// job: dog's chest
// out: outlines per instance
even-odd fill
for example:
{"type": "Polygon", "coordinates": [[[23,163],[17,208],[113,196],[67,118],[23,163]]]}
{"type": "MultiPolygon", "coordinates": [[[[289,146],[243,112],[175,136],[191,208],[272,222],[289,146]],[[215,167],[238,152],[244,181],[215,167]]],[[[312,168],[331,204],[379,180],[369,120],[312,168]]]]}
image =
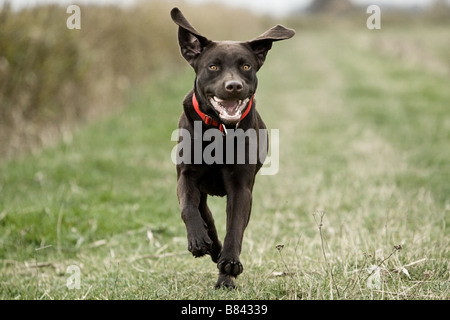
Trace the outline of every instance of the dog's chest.
{"type": "Polygon", "coordinates": [[[211,165],[209,166],[204,166],[198,171],[196,173],[198,184],[200,191],[214,196],[226,196],[226,191],[224,185],[223,175],[222,170],[222,165],[211,165]]]}

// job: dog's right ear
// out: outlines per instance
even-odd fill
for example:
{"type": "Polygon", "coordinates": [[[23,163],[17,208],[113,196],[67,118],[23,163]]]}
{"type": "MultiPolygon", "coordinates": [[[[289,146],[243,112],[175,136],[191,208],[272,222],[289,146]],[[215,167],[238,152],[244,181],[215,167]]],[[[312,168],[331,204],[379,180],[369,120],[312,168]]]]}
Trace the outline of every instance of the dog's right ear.
{"type": "Polygon", "coordinates": [[[204,49],[211,41],[202,35],[189,23],[181,12],[178,8],[173,8],[171,11],[171,17],[174,22],[179,26],[178,35],[178,40],[181,51],[182,56],[187,60],[190,65],[194,67],[195,62],[204,49]]]}

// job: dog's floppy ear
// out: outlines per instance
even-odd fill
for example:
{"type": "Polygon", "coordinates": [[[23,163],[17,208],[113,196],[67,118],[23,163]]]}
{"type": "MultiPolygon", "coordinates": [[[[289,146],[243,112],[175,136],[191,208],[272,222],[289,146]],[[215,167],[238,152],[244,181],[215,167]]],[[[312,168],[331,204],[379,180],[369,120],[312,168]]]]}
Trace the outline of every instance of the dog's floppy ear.
{"type": "Polygon", "coordinates": [[[283,40],[289,39],[295,35],[295,31],[291,29],[286,28],[281,25],[276,25],[267,31],[256,38],[252,40],[248,41],[248,43],[252,49],[256,56],[258,61],[258,70],[262,66],[265,60],[266,56],[268,52],[271,48],[273,42],[283,40]]]}
{"type": "Polygon", "coordinates": [[[194,66],[195,61],[202,52],[203,50],[211,41],[206,38],[199,33],[187,20],[182,13],[178,8],[173,8],[171,11],[171,17],[174,22],[179,26],[178,35],[178,40],[181,51],[182,56],[188,61],[191,66],[194,66]]]}

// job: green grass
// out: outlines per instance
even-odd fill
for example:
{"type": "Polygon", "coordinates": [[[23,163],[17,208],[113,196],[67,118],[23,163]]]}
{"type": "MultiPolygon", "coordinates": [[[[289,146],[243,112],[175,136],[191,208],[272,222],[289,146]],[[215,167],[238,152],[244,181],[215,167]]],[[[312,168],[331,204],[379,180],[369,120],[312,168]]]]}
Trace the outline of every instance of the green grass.
{"type": "MultiPolygon", "coordinates": [[[[208,257],[194,259],[187,250],[184,225],[180,217],[176,194],[176,173],[169,156],[174,144],[169,138],[177,124],[183,97],[193,84],[193,72],[187,67],[177,73],[154,78],[147,87],[130,95],[129,107],[117,114],[79,130],[56,146],[0,165],[0,298],[5,299],[448,299],[450,295],[449,257],[450,235],[448,230],[450,202],[449,173],[450,93],[448,89],[449,65],[442,54],[450,48],[440,40],[448,35],[448,28],[415,29],[383,27],[380,31],[340,28],[330,31],[298,30],[293,40],[275,44],[260,72],[257,106],[268,127],[280,129],[280,170],[275,176],[258,176],[254,191],[252,216],[246,232],[241,258],[245,271],[237,280],[237,291],[213,290],[217,269],[208,257]],[[441,68],[430,67],[428,60],[407,59],[388,48],[398,41],[416,45],[410,56],[432,57],[441,68]],[[66,285],[69,275],[66,271],[70,265],[80,266],[82,288],[69,290],[66,285]],[[379,274],[378,286],[367,285],[379,274]]],[[[211,198],[210,203],[221,238],[225,229],[225,199],[211,198]]]]}

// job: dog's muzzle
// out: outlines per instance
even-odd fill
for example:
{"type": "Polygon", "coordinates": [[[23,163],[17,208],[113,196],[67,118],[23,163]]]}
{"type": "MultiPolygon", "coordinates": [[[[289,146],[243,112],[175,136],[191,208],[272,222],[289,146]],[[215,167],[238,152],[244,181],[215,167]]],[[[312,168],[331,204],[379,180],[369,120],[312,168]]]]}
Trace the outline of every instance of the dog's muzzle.
{"type": "Polygon", "coordinates": [[[229,125],[233,125],[237,123],[241,120],[243,110],[245,109],[249,102],[251,98],[247,98],[244,100],[223,100],[217,97],[218,96],[209,97],[209,101],[216,111],[217,111],[222,122],[229,125]]]}

